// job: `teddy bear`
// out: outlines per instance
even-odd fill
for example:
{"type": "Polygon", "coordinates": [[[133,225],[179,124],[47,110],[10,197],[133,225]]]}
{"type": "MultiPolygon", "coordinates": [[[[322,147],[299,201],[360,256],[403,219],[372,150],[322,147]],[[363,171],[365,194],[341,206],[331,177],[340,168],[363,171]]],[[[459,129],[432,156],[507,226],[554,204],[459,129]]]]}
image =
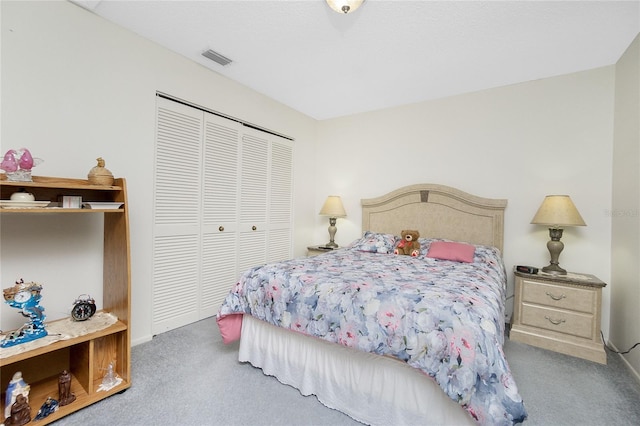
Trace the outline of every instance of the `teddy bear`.
{"type": "Polygon", "coordinates": [[[393,254],[400,255],[410,255],[416,257],[420,254],[419,232],[415,230],[401,230],[401,240],[396,247],[393,254]]]}

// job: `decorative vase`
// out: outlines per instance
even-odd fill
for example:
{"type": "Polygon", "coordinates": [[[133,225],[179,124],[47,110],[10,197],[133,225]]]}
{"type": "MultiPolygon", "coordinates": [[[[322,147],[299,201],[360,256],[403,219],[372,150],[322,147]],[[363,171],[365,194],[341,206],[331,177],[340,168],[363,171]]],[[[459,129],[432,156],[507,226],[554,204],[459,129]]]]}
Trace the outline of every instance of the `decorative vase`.
{"type": "Polygon", "coordinates": [[[114,179],[113,174],[109,170],[105,168],[105,162],[103,158],[99,157],[97,160],[97,166],[93,167],[89,172],[88,177],[89,183],[96,185],[108,186],[113,185],[114,179]]]}

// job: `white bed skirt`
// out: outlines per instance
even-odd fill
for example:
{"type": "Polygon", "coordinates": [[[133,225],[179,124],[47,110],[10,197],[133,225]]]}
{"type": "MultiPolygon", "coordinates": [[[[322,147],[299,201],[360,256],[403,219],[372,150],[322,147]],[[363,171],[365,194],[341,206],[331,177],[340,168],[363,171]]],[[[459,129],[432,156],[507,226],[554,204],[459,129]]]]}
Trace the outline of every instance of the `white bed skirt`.
{"type": "Polygon", "coordinates": [[[239,361],[247,362],[262,369],[265,374],[275,376],[280,382],[295,387],[305,396],[315,395],[321,403],[330,408],[338,410],[363,423],[373,425],[474,425],[475,423],[465,410],[447,396],[432,379],[400,361],[378,355],[361,352],[273,326],[244,314],[239,352],[239,361]]]}

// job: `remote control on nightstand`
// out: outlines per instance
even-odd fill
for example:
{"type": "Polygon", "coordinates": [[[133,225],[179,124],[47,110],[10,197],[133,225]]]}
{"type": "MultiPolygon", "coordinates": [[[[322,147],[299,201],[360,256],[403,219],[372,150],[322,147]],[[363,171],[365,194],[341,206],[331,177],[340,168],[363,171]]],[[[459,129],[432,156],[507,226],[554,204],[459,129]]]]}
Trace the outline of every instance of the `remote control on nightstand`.
{"type": "Polygon", "coordinates": [[[538,272],[538,268],[533,267],[529,266],[519,265],[515,267],[518,272],[532,274],[537,274],[538,272]]]}

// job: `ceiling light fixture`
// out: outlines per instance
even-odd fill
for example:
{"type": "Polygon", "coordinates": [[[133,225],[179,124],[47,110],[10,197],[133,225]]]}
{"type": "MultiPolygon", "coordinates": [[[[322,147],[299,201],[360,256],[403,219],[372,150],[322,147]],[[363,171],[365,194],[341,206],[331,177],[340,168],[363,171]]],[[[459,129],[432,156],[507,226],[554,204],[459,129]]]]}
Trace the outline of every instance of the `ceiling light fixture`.
{"type": "Polygon", "coordinates": [[[327,4],[335,11],[339,13],[346,14],[354,11],[360,7],[364,0],[326,0],[327,4]]]}

